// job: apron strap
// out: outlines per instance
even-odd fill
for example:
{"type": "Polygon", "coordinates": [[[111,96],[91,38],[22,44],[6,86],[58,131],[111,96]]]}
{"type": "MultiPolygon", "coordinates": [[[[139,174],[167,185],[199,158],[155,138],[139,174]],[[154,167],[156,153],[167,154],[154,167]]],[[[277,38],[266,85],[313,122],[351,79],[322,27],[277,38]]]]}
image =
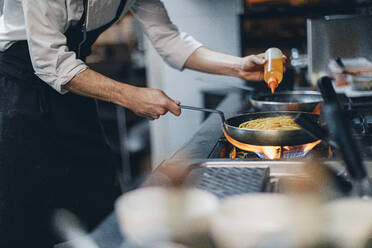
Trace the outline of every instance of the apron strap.
{"type": "Polygon", "coordinates": [[[101,34],[114,24],[120,18],[125,6],[127,0],[121,0],[121,1],[116,14],[112,21],[97,29],[92,31],[87,32],[86,24],[88,6],[88,0],[84,0],[84,11],[82,17],[79,22],[75,25],[70,27],[65,34],[67,38],[68,44],[70,51],[74,51],[79,59],[85,61],[86,57],[90,55],[91,51],[91,47],[101,34]]]}

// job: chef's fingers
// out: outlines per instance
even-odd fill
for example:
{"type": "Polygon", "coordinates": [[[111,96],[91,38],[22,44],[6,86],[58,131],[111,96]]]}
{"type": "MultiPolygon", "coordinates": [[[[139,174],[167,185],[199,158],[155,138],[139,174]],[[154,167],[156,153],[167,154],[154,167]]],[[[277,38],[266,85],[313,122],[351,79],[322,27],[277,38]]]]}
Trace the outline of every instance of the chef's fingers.
{"type": "Polygon", "coordinates": [[[149,120],[152,121],[160,118],[160,115],[154,114],[150,116],[145,117],[149,120]]]}
{"type": "MultiPolygon", "coordinates": [[[[181,102],[177,100],[175,102],[179,107],[181,104],[181,102]]],[[[182,110],[180,108],[180,116],[182,114],[182,110]]]]}
{"type": "Polygon", "coordinates": [[[258,55],[253,55],[251,58],[254,63],[258,65],[262,65],[265,64],[266,60],[265,60],[264,56],[258,55]]]}
{"type": "Polygon", "coordinates": [[[141,115],[147,119],[148,120],[152,121],[159,118],[160,115],[156,113],[142,113],[141,115]]]}
{"type": "Polygon", "coordinates": [[[287,56],[283,55],[283,72],[287,71],[286,70],[287,56]]]}
{"type": "Polygon", "coordinates": [[[169,111],[176,116],[180,116],[181,112],[181,109],[179,105],[174,102],[172,102],[169,107],[169,111]]]}
{"type": "MultiPolygon", "coordinates": [[[[254,62],[257,63],[256,60],[256,58],[257,60],[258,58],[260,62],[261,60],[259,59],[263,59],[264,59],[264,62],[266,62],[265,55],[265,53],[263,53],[255,55],[252,57],[254,62]]],[[[287,56],[285,55],[283,55],[283,62],[286,63],[287,61],[287,56]]],[[[263,63],[259,63],[257,64],[261,64],[263,63]]]]}
{"type": "Polygon", "coordinates": [[[179,116],[181,114],[181,110],[179,105],[180,105],[179,101],[176,101],[168,97],[169,100],[167,106],[166,106],[169,111],[176,116],[179,116]]]}

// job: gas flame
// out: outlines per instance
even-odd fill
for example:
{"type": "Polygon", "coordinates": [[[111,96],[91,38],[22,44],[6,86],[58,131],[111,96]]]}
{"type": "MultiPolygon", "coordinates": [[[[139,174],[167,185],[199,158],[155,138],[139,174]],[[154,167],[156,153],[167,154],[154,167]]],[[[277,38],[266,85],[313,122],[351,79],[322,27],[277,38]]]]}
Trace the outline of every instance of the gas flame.
{"type": "Polygon", "coordinates": [[[262,150],[263,152],[266,156],[267,157],[272,160],[275,159],[279,159],[281,156],[281,147],[279,146],[262,146],[262,150]]]}
{"type": "Polygon", "coordinates": [[[303,149],[302,147],[303,151],[309,151],[316,147],[317,145],[321,143],[321,140],[317,140],[317,141],[310,143],[302,145],[303,149]]]}
{"type": "MultiPolygon", "coordinates": [[[[317,140],[317,141],[302,145],[292,146],[259,146],[247,144],[238,141],[225,134],[226,139],[234,146],[242,150],[256,153],[257,154],[264,154],[267,158],[271,160],[276,159],[280,159],[282,156],[284,152],[293,151],[297,151],[295,152],[301,151],[305,154],[309,151],[311,150],[319,144],[321,143],[321,140],[317,140]]],[[[236,157],[236,152],[235,150],[235,154],[231,154],[232,158],[236,157]]]]}
{"type": "Polygon", "coordinates": [[[316,114],[320,115],[322,111],[322,103],[318,103],[315,107],[312,113],[315,114],[316,114]]]}

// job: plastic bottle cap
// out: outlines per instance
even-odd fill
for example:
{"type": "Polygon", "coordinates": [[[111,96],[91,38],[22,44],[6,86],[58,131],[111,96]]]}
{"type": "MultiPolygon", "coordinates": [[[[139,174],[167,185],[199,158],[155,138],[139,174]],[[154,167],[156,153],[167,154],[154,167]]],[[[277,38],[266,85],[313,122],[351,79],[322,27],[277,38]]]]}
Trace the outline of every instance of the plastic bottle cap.
{"type": "Polygon", "coordinates": [[[268,85],[271,90],[271,91],[273,95],[275,91],[279,84],[277,79],[274,78],[270,78],[268,81],[268,85]]]}
{"type": "Polygon", "coordinates": [[[283,54],[281,50],[277,48],[273,47],[274,48],[270,48],[266,50],[265,55],[265,59],[279,59],[283,58],[283,54]]]}

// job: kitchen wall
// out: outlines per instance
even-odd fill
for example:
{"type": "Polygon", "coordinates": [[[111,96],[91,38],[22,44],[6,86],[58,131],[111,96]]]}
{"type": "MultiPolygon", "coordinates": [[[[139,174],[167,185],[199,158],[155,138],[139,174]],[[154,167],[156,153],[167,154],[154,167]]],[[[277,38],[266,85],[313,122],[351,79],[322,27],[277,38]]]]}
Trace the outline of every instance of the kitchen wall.
{"type": "MultiPolygon", "coordinates": [[[[189,33],[206,46],[212,49],[235,55],[240,55],[241,47],[240,41],[239,12],[243,3],[239,0],[164,0],[166,7],[173,22],[178,26],[180,30],[189,33]]],[[[204,74],[187,70],[180,72],[166,65],[156,53],[150,44],[147,41],[148,48],[146,53],[148,86],[154,88],[159,88],[163,90],[171,97],[181,101],[181,103],[187,105],[202,106],[202,96],[201,91],[207,89],[220,88],[224,85],[216,82],[225,82],[242,83],[241,80],[225,77],[204,74]],[[207,82],[200,82],[199,78],[207,82]]],[[[157,165],[163,160],[169,157],[191,138],[200,125],[202,120],[202,113],[185,110],[180,117],[175,117],[170,114],[151,123],[151,133],[153,166],[157,165]]]]}

